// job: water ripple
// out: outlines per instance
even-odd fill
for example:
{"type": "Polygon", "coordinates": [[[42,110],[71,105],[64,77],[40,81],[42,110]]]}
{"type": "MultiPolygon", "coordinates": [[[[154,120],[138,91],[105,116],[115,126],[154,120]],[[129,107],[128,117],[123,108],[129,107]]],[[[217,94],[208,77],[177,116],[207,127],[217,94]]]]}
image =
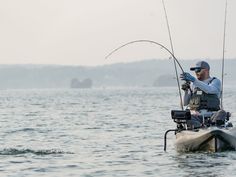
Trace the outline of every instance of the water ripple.
{"type": "Polygon", "coordinates": [[[4,148],[6,149],[0,150],[0,155],[10,155],[8,156],[15,155],[27,154],[31,153],[29,154],[40,155],[44,155],[59,154],[74,154],[71,152],[67,152],[60,150],[54,149],[44,150],[40,150],[24,149],[8,148],[4,148]]]}

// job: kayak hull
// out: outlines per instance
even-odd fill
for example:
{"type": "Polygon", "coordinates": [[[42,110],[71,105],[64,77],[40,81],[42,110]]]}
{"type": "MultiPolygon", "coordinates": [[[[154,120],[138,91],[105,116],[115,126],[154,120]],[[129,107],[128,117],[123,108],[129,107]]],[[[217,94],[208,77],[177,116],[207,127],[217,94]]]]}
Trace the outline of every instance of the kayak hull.
{"type": "Polygon", "coordinates": [[[200,129],[195,131],[191,130],[186,130],[179,132],[176,133],[176,147],[177,151],[181,152],[196,151],[204,151],[215,152],[227,150],[235,150],[236,148],[236,128],[226,128],[210,127],[212,128],[200,129]]]}

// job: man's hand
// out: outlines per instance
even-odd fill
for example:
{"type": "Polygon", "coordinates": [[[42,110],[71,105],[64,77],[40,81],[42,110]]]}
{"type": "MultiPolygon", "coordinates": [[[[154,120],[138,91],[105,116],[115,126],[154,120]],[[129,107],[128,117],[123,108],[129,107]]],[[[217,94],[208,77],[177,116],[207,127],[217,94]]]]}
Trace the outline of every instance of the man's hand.
{"type": "Polygon", "coordinates": [[[181,74],[180,75],[181,80],[189,81],[193,82],[197,79],[188,73],[186,72],[185,72],[181,74]]]}

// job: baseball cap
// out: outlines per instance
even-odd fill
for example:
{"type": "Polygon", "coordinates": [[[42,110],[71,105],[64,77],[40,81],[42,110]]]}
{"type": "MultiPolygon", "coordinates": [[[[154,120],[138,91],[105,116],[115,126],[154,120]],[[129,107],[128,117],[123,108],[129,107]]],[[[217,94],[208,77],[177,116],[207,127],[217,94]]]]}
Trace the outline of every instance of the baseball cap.
{"type": "Polygon", "coordinates": [[[197,62],[195,66],[190,68],[191,72],[192,71],[196,69],[201,69],[199,68],[203,69],[207,69],[210,70],[210,68],[209,64],[205,61],[200,61],[198,62],[197,62]]]}

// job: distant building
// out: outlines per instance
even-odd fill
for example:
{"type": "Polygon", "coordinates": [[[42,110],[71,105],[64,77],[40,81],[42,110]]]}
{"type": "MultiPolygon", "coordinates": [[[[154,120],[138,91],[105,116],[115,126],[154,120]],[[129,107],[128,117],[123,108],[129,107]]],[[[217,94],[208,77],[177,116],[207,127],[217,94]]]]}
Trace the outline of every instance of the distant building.
{"type": "Polygon", "coordinates": [[[91,88],[93,84],[92,80],[89,78],[85,79],[81,81],[80,82],[77,78],[73,78],[71,81],[71,88],[91,88]]]}

